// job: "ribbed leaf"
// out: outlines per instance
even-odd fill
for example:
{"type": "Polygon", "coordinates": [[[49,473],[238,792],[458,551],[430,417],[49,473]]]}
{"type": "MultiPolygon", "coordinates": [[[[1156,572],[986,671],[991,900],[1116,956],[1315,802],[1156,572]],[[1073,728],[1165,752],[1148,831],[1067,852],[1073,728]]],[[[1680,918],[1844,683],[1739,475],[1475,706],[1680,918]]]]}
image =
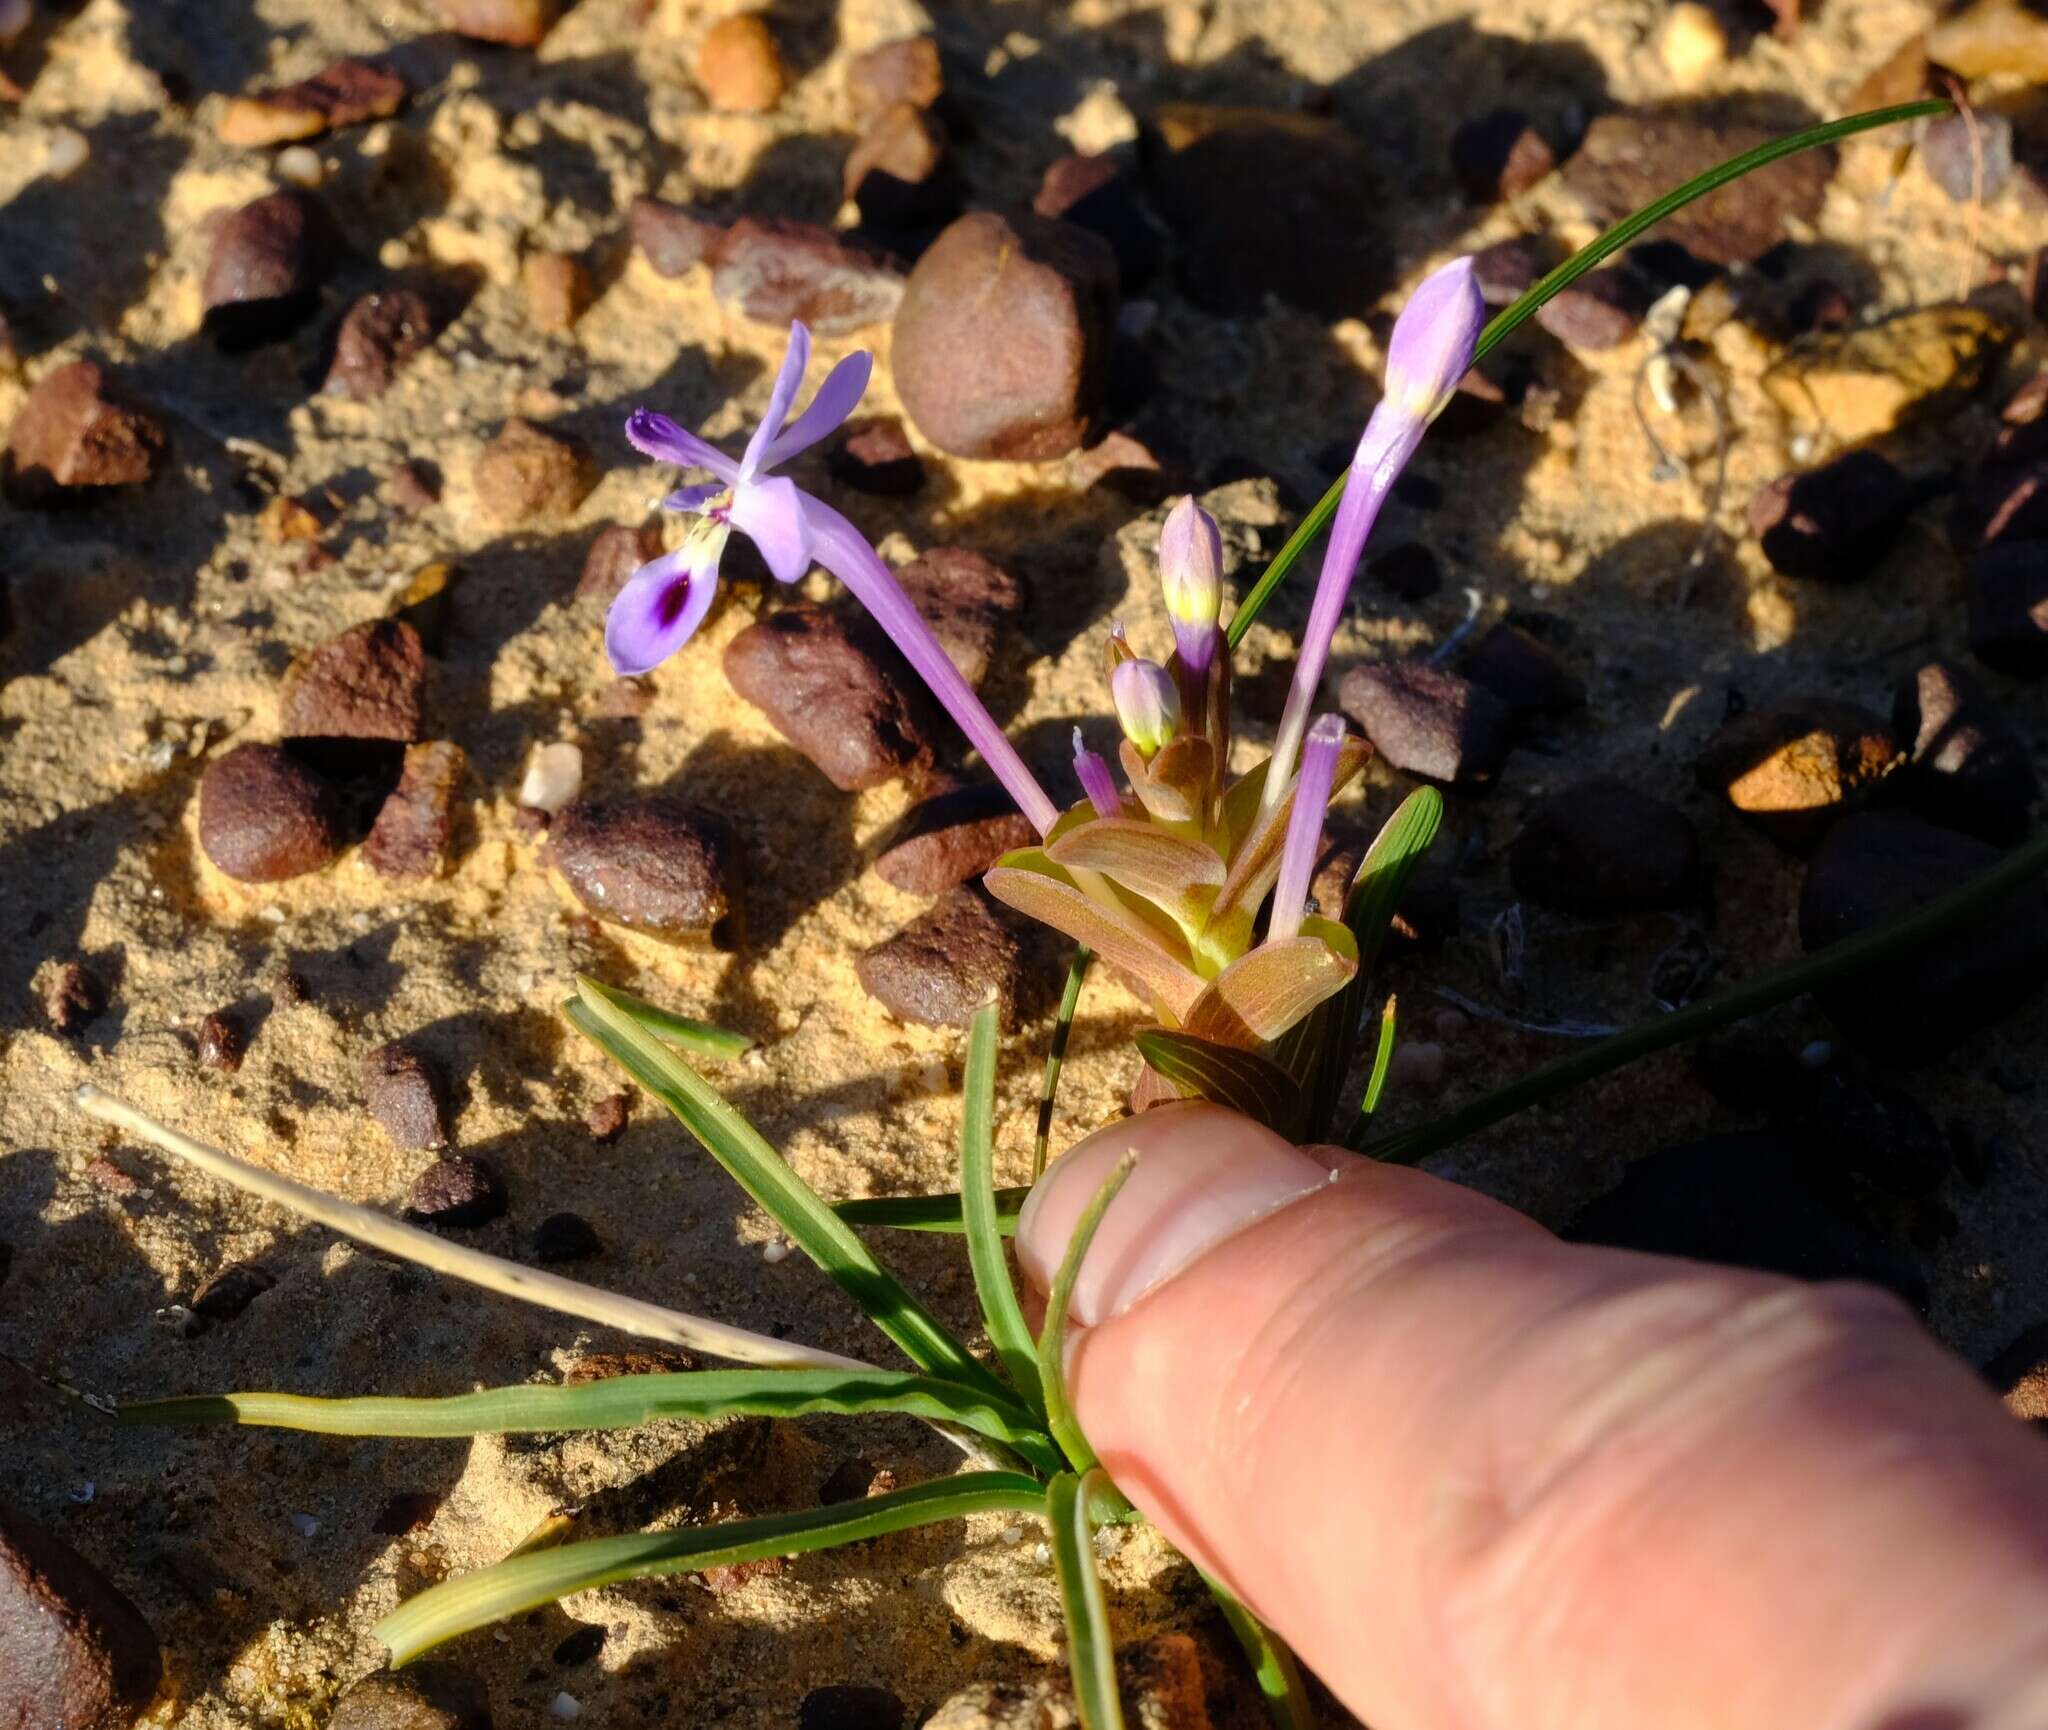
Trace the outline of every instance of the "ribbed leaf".
{"type": "Polygon", "coordinates": [[[1183,926],[1197,924],[1209,897],[1197,892],[1220,887],[1226,874],[1222,858],[1201,841],[1134,819],[1103,819],[1081,828],[1045,849],[1049,858],[1068,870],[1094,870],[1158,905],[1183,926]]]}
{"type": "Polygon", "coordinates": [[[1222,1044],[1170,1029],[1144,1029],[1133,1036],[1141,1054],[1151,1067],[1186,1096],[1203,1098],[1235,1110],[1292,1139],[1297,1135],[1302,1106],[1302,1089],[1288,1072],[1257,1052],[1222,1044]]]}
{"type": "Polygon", "coordinates": [[[851,1229],[808,1187],[742,1115],[684,1061],[612,1004],[607,988],[579,976],[579,1001],[572,1006],[570,1019],[623,1068],[667,1106],[735,1180],[919,1367],[1000,1399],[1004,1390],[992,1374],[885,1270],[851,1229]]]}
{"type": "Polygon", "coordinates": [[[978,1010],[971,1025],[963,1104],[962,1147],[962,1192],[970,1261],[990,1341],[1010,1383],[1027,1407],[1037,1407],[1039,1399],[1035,1344],[1021,1310],[1004,1251],[997,1218],[993,1172],[993,1126],[995,1073],[999,1039],[997,1007],[992,1001],[978,1010]]]}
{"type": "Polygon", "coordinates": [[[1080,1216],[1048,1295],[1045,1318],[1038,1345],[1039,1376],[1050,1430],[1077,1472],[1085,1472],[1099,1464],[1073,1413],[1064,1382],[1065,1334],[1073,1287],[1080,1268],[1106,1212],[1129,1177],[1137,1158],[1134,1150],[1120,1160],[1080,1216]]]}
{"type": "Polygon", "coordinates": [[[1356,949],[1348,930],[1314,917],[1304,920],[1301,936],[1262,944],[1226,968],[1209,986],[1183,1018],[1186,1031],[1215,1043],[1256,1048],[1281,1036],[1325,1000],[1341,992],[1356,974],[1356,949]]]}
{"type": "MultiPolygon", "coordinates": [[[[952,1235],[965,1231],[962,1197],[956,1193],[940,1193],[932,1195],[849,1200],[836,1205],[835,1212],[849,1224],[952,1235]]],[[[1016,1222],[1030,1189],[1020,1187],[999,1189],[995,1193],[998,1229],[1004,1237],[1015,1236],[1016,1222]]]]}
{"type": "Polygon", "coordinates": [[[716,1060],[738,1058],[757,1043],[750,1037],[672,1012],[624,990],[613,987],[608,989],[616,1006],[647,1030],[693,1054],[716,1060]]]}
{"type": "Polygon", "coordinates": [[[1056,1094],[1081,988],[1092,959],[1092,952],[1083,944],[1077,946],[1071,961],[1050,1037],[1041,1086],[1034,1143],[1033,1180],[1043,1174],[1047,1160],[1056,1094]]]}
{"type": "Polygon", "coordinates": [[[589,1540],[526,1554],[440,1584],[408,1601],[376,1627],[375,1634],[399,1665],[456,1636],[581,1591],[622,1582],[835,1547],[913,1527],[985,1512],[1036,1512],[1044,1508],[1042,1485],[1022,1473],[968,1473],[857,1501],[699,1528],[589,1540]]]}
{"type": "Polygon", "coordinates": [[[1088,946],[1102,958],[1133,976],[1177,1019],[1202,991],[1203,982],[1190,968],[1185,942],[1121,903],[1109,907],[1087,895],[1039,850],[1028,849],[1010,854],[986,874],[983,884],[1000,901],[1088,946]]]}
{"type": "Polygon", "coordinates": [[[1149,764],[1127,739],[1119,746],[1119,758],[1135,794],[1151,818],[1160,823],[1193,826],[1202,823],[1202,790],[1212,758],[1206,740],[1183,738],[1171,742],[1149,764]]]}
{"type": "Polygon", "coordinates": [[[1314,1730],[1316,1719],[1299,1669],[1289,1647],[1244,1606],[1221,1582],[1203,1571],[1203,1579],[1250,1662],[1276,1730],[1314,1730]]]}
{"type": "Polygon", "coordinates": [[[1361,1117],[1368,1118],[1377,1110],[1389,1069],[1397,1032],[1397,999],[1390,993],[1383,1008],[1374,1060],[1361,1105],[1361,1117]]]}
{"type": "Polygon", "coordinates": [[[1098,1487],[1107,1488],[1107,1475],[1097,1466],[1083,1476],[1064,1473],[1053,1478],[1045,1493],[1045,1514],[1069,1641],[1069,1662],[1082,1730],[1123,1730],[1124,1721],[1117,1683],[1114,1645],[1094,1549],[1090,1502],[1098,1487]]]}

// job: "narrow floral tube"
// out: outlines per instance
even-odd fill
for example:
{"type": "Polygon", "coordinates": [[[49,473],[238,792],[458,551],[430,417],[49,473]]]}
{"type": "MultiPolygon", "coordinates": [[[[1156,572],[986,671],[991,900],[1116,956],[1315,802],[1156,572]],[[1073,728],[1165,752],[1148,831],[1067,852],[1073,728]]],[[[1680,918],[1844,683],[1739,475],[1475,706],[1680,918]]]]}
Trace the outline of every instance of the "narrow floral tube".
{"type": "Polygon", "coordinates": [[[1346,731],[1342,716],[1325,713],[1309,728],[1302,754],[1300,773],[1284,842],[1268,928],[1267,942],[1283,941],[1299,935],[1308,892],[1320,850],[1323,824],[1346,731]]]}
{"type": "Polygon", "coordinates": [[[1077,726],[1072,733],[1076,774],[1085,795],[1098,816],[1105,819],[1121,817],[1122,801],[1109,765],[1104,758],[1086,747],[1080,730],[1077,726]]]}
{"type": "Polygon", "coordinates": [[[1460,258],[1427,277],[1402,311],[1389,342],[1384,394],[1369,420],[1353,458],[1327,547],[1294,675],[1277,733],[1262,802],[1269,807],[1279,800],[1288,782],[1366,541],[1389,492],[1417,448],[1430,421],[1444,408],[1469,366],[1487,315],[1470,258],[1460,258]]]}

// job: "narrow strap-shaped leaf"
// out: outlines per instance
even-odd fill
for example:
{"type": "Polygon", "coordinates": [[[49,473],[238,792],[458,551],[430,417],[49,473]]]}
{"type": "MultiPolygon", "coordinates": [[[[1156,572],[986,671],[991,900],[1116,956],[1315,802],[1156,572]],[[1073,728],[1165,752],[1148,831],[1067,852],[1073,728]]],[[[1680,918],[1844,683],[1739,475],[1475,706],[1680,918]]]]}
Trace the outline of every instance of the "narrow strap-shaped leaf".
{"type": "Polygon", "coordinates": [[[984,875],[984,885],[998,900],[1084,944],[1105,959],[1129,973],[1156,997],[1177,1018],[1202,990],[1203,982],[1190,966],[1185,941],[1160,929],[1122,902],[1111,908],[1092,898],[1035,850],[1011,855],[984,875]]]}
{"type": "Polygon", "coordinates": [[[1315,1716],[1298,1666],[1289,1647],[1217,1579],[1203,1571],[1201,1576],[1250,1662],[1276,1730],[1314,1730],[1315,1716]]]}
{"type": "Polygon", "coordinates": [[[1129,1177],[1138,1156],[1133,1149],[1119,1161],[1080,1216],[1048,1296],[1045,1319],[1038,1346],[1039,1373],[1049,1428],[1076,1470],[1084,1473],[1099,1464],[1073,1413],[1064,1382],[1065,1333],[1074,1284],[1087,1251],[1107,1210],[1129,1177]]]}
{"type": "Polygon", "coordinates": [[[1083,827],[1045,848],[1047,855],[1063,867],[1096,870],[1112,877],[1121,885],[1163,905],[1179,901],[1195,886],[1220,887],[1225,877],[1224,863],[1214,850],[1198,840],[1129,818],[1106,818],[1083,827]]]}
{"type": "Polygon", "coordinates": [[[1040,1401],[1035,1344],[1019,1304],[998,1225],[994,1181],[993,1134],[995,1074],[999,1038],[997,1007],[992,1001],[977,1011],[971,1023],[963,1102],[962,1149],[962,1191],[969,1257],[989,1337],[1011,1385],[1029,1408],[1040,1401]]]}
{"type": "Polygon", "coordinates": [[[1374,1060],[1361,1105],[1361,1118],[1369,1118],[1376,1112],[1386,1081],[1397,1033],[1397,998],[1390,993],[1383,1008],[1374,1060]]]}
{"type": "Polygon", "coordinates": [[[742,1055],[756,1044],[751,1037],[669,1011],[645,999],[616,987],[610,987],[610,994],[616,1006],[647,1030],[693,1054],[713,1059],[733,1059],[742,1055]]]}
{"type": "Polygon", "coordinates": [[[1043,1174],[1047,1160],[1056,1095],[1081,988],[1092,959],[1092,951],[1084,944],[1078,944],[1070,963],[1065,984],[1053,1024],[1041,1086],[1033,1154],[1033,1181],[1043,1174]]]}
{"type": "Polygon", "coordinates": [[[491,1434],[625,1429],[664,1419],[705,1418],[734,1414],[793,1417],[819,1413],[897,1412],[961,1425],[1011,1445],[1044,1439],[1033,1413],[1016,1401],[997,1401],[939,1378],[894,1371],[719,1370],[618,1376],[578,1385],[539,1383],[496,1388],[443,1398],[319,1398],[262,1392],[184,1397],[121,1405],[116,1416],[125,1425],[207,1425],[224,1423],[341,1435],[425,1438],[491,1434]]]}
{"type": "MultiPolygon", "coordinates": [[[[966,1230],[962,1199],[958,1193],[938,1193],[920,1196],[853,1199],[836,1204],[835,1211],[849,1224],[885,1227],[891,1229],[954,1235],[966,1230]]],[[[1002,1236],[1012,1237],[1029,1188],[1000,1188],[994,1193],[998,1228],[1002,1236]]]]}
{"type": "Polygon", "coordinates": [[[614,1006],[606,987],[579,976],[579,1001],[572,1007],[571,1020],[669,1109],[740,1185],[912,1360],[925,1370],[1000,1397],[1003,1390],[992,1374],[876,1260],[856,1234],[807,1186],[743,1116],[685,1061],[614,1006]]]}
{"type": "Polygon", "coordinates": [[[454,1637],[578,1592],[621,1582],[834,1547],[914,1527],[985,1512],[1042,1511],[1044,1488],[1029,1476],[1003,1471],[964,1474],[853,1502],[711,1526],[589,1540],[526,1554],[442,1583],[408,1601],[376,1627],[375,1634],[399,1665],[454,1637]]]}
{"type": "Polygon", "coordinates": [[[1297,1133],[1302,1099],[1302,1089],[1286,1071],[1259,1053],[1172,1030],[1142,1029],[1133,1037],[1141,1054],[1154,1070],[1188,1096],[1207,1099],[1248,1116],[1290,1139],[1297,1133]]]}
{"type": "Polygon", "coordinates": [[[1107,1476],[1098,1465],[1082,1476],[1063,1472],[1052,1479],[1045,1492],[1045,1515],[1068,1635],[1070,1667],[1082,1730],[1123,1730],[1124,1721],[1117,1682],[1114,1641],[1109,1626],[1105,1596],[1096,1563],[1089,1501],[1099,1486],[1107,1487],[1107,1476]]]}
{"type": "Polygon", "coordinates": [[[1345,928],[1319,919],[1304,922],[1304,934],[1262,944],[1230,964],[1204,991],[1183,1019],[1187,1032],[1220,1044],[1247,1046],[1277,1039],[1322,1002],[1344,990],[1356,974],[1355,944],[1345,928]]]}

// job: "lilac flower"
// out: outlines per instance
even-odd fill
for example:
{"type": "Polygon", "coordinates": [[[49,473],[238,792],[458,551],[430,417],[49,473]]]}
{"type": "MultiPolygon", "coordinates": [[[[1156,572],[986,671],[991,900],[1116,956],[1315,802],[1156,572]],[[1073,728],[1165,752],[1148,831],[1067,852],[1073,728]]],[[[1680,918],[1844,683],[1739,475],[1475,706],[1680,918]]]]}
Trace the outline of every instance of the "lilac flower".
{"type": "Polygon", "coordinates": [[[1400,314],[1389,343],[1384,395],[1369,420],[1351,464],[1344,493],[1330,535],[1295,674],[1279,726],[1263,798],[1269,807],[1284,795],[1365,542],[1387,494],[1416,449],[1430,421],[1445,407],[1471,362],[1487,314],[1469,258],[1460,258],[1427,277],[1400,314]]]}
{"type": "Polygon", "coordinates": [[[808,364],[812,339],[804,324],[796,323],[763,420],[737,463],[667,418],[641,409],[628,420],[627,436],[643,454],[713,474],[714,482],[683,488],[664,501],[668,508],[703,513],[679,550],[640,568],[621,591],[608,614],[605,646],[620,674],[643,674],[683,646],[709,609],[724,543],[734,528],[754,540],[777,581],[794,583],[816,562],[835,575],[874,618],[970,740],[1027,818],[1044,834],[1060,814],[872,547],[841,513],[771,471],[825,437],[849,416],[863,394],[873,360],[861,351],[836,366],[801,417],[784,425],[808,364]]]}
{"type": "Polygon", "coordinates": [[[1173,509],[1162,528],[1159,545],[1159,568],[1166,607],[1172,624],[1180,660],[1197,681],[1205,676],[1219,641],[1218,622],[1222,597],[1222,552],[1220,532],[1214,519],[1189,495],[1173,509]]]}
{"type": "Polygon", "coordinates": [[[1279,942],[1295,937],[1300,931],[1308,890],[1319,851],[1324,817],[1332,793],[1336,764],[1347,732],[1342,717],[1334,714],[1324,714],[1307,731],[1297,789],[1284,842],[1266,941],[1279,942]]]}
{"type": "Polygon", "coordinates": [[[1159,663],[1136,657],[1119,661],[1110,677],[1111,696],[1124,734],[1143,757],[1148,760],[1172,740],[1180,720],[1180,696],[1174,680],[1159,663]]]}
{"type": "Polygon", "coordinates": [[[1076,775],[1097,816],[1103,818],[1117,818],[1123,815],[1122,801],[1109,765],[1104,758],[1086,747],[1080,728],[1073,729],[1073,741],[1076,775]]]}

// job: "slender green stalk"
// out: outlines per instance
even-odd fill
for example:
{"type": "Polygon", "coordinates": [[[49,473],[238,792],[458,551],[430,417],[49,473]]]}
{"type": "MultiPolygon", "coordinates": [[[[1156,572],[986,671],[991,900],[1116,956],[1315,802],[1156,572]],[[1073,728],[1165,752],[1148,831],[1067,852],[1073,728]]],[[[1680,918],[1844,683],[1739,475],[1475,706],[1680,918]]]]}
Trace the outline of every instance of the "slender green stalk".
{"type": "Polygon", "coordinates": [[[1361,1118],[1370,1118],[1376,1111],[1384,1088],[1395,1043],[1397,1024],[1397,999],[1390,994],[1383,1009],[1373,1065],[1361,1105],[1361,1118]]]}
{"type": "MultiPolygon", "coordinates": [[[[835,1212],[848,1224],[951,1235],[965,1230],[961,1195],[943,1191],[931,1195],[856,1199],[835,1204],[835,1212]]],[[[1030,1192],[1028,1188],[999,1188],[995,1193],[998,1231],[1005,1237],[1014,1236],[1017,1218],[1030,1192]]]]}
{"type": "Polygon", "coordinates": [[[964,1088],[962,1135],[962,1190],[969,1257],[989,1337],[1011,1386],[1028,1406],[1036,1407],[1040,1399],[1035,1345],[1019,1304],[998,1227],[993,1172],[993,1123],[995,1076],[999,1040],[997,1005],[991,1000],[973,1018],[964,1088]]]}
{"type": "Polygon", "coordinates": [[[1092,951],[1085,945],[1077,945],[1071,961],[1052,1031],[1041,1088],[1033,1160],[1033,1182],[1042,1175],[1047,1161],[1055,1099],[1082,985],[1093,958],[1092,951]]]}
{"type": "Polygon", "coordinates": [[[693,1054],[716,1060],[728,1060],[741,1056],[756,1043],[751,1037],[669,1011],[637,995],[612,986],[608,988],[614,1004],[643,1028],[693,1054]]]}
{"type": "MultiPolygon", "coordinates": [[[[1947,112],[1953,106],[1945,100],[1931,99],[1858,114],[1777,139],[1723,163],[1622,220],[1539,281],[1528,292],[1488,323],[1475,348],[1475,364],[1548,300],[1675,211],[1737,179],[1782,158],[1868,130],[1947,112]]],[[[1226,637],[1231,649],[1238,646],[1279,583],[1337,510],[1347,478],[1340,476],[1308,513],[1235,612],[1226,637]]]]}
{"type": "Polygon", "coordinates": [[[1063,1473],[1055,1476],[1045,1491],[1045,1515],[1069,1638],[1069,1664],[1083,1730],[1123,1730],[1124,1720],[1116,1675],[1115,1648],[1094,1549],[1091,1498],[1107,1484],[1107,1476],[1098,1465],[1082,1475],[1063,1473]]]}
{"type": "Polygon", "coordinates": [[[1314,1730],[1314,1715],[1298,1665],[1289,1647],[1216,1578],[1198,1569],[1248,1659],[1277,1730],[1314,1730]]]}
{"type": "Polygon", "coordinates": [[[1997,899],[2048,871],[2048,832],[2009,853],[1974,878],[1915,909],[1905,911],[1813,955],[1772,970],[1721,993],[1567,1055],[1428,1123],[1363,1144],[1363,1154],[1394,1163],[1412,1163],[1566,1090],[1646,1056],[1696,1038],[1771,1007],[1860,974],[1930,942],[1977,915],[1997,899]]]}
{"type": "Polygon", "coordinates": [[[1099,1464],[1072,1410],[1064,1380],[1065,1335],[1073,1287],[1086,1254],[1109,1207],[1130,1176],[1137,1158],[1135,1149],[1122,1158],[1081,1215],[1048,1295],[1045,1320],[1038,1346],[1039,1373],[1049,1428],[1077,1472],[1086,1473],[1099,1464]]]}

